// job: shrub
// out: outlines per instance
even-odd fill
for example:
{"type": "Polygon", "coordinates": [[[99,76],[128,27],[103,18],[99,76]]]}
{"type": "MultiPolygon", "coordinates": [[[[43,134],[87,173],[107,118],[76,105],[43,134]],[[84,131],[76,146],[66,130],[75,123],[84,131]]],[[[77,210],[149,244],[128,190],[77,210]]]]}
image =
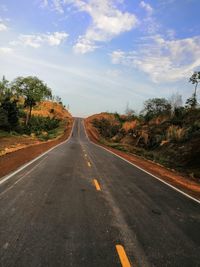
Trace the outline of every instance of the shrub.
{"type": "Polygon", "coordinates": [[[25,129],[24,129],[27,134],[36,133],[36,135],[41,135],[42,132],[47,131],[47,132],[57,128],[59,127],[60,120],[55,118],[46,117],[38,116],[32,116],[29,122],[29,125],[25,126],[25,129]]]}
{"type": "Polygon", "coordinates": [[[98,119],[94,119],[92,122],[93,126],[97,128],[99,132],[102,136],[102,137],[107,138],[111,138],[116,135],[119,131],[120,129],[120,125],[116,124],[113,124],[108,120],[104,118],[103,118],[99,120],[98,119]]]}
{"type": "Polygon", "coordinates": [[[11,98],[9,97],[5,97],[2,101],[0,107],[0,129],[8,131],[15,130],[19,123],[19,111],[17,105],[17,101],[9,99],[11,98]]]}

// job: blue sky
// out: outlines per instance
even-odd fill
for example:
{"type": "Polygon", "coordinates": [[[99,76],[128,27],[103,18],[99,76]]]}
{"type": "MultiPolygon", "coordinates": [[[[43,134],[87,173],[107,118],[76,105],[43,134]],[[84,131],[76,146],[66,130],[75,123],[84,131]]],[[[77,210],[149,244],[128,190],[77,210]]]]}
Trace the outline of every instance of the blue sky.
{"type": "Polygon", "coordinates": [[[18,76],[36,75],[51,87],[55,95],[60,95],[65,104],[70,106],[70,110],[74,116],[85,116],[103,111],[118,112],[123,113],[128,102],[130,107],[138,112],[142,109],[144,100],[155,97],[164,97],[169,98],[172,94],[177,92],[182,95],[183,101],[191,95],[193,90],[193,85],[187,82],[193,71],[200,69],[200,19],[199,15],[200,5],[200,0],[153,0],[149,1],[125,0],[36,0],[29,1],[25,0],[0,0],[0,76],[5,75],[10,80],[18,76]]]}

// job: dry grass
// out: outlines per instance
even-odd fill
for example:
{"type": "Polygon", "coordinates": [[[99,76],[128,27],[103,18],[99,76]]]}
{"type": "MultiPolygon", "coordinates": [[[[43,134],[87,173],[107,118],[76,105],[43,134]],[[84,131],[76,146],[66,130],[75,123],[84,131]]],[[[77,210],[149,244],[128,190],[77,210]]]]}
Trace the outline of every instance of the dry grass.
{"type": "Polygon", "coordinates": [[[100,119],[105,119],[109,120],[112,124],[116,123],[116,119],[114,115],[112,114],[107,113],[103,112],[104,113],[96,114],[95,114],[87,118],[87,121],[90,122],[91,122],[95,119],[102,120],[100,119]]]}
{"type": "Polygon", "coordinates": [[[136,120],[132,121],[128,122],[128,121],[123,124],[122,129],[123,129],[127,132],[132,129],[134,129],[137,125],[138,121],[136,120]]]}
{"type": "Polygon", "coordinates": [[[167,130],[167,139],[170,140],[176,141],[178,142],[184,140],[184,137],[185,139],[187,133],[187,129],[178,127],[179,126],[171,125],[167,130]]]}
{"type": "Polygon", "coordinates": [[[55,102],[48,101],[44,101],[35,106],[32,112],[32,115],[38,116],[49,117],[55,117],[59,119],[63,119],[70,118],[72,117],[70,113],[59,104],[55,102]]]}
{"type": "Polygon", "coordinates": [[[158,125],[161,124],[166,121],[170,119],[169,116],[164,115],[166,116],[163,115],[161,115],[163,116],[159,116],[153,119],[149,122],[150,125],[154,124],[158,125]]]}

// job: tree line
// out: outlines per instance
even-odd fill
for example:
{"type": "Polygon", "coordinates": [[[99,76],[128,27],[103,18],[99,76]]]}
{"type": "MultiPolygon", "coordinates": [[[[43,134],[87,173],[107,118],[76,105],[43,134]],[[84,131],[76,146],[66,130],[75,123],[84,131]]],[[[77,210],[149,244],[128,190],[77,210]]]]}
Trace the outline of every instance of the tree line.
{"type": "Polygon", "coordinates": [[[43,100],[52,100],[57,101],[62,104],[61,98],[59,97],[52,96],[52,91],[43,81],[38,78],[33,76],[23,77],[18,77],[10,82],[4,76],[0,82],[0,130],[9,131],[7,132],[14,131],[22,133],[25,132],[31,132],[30,126],[36,127],[34,126],[41,127],[42,124],[48,128],[48,125],[52,125],[52,127],[58,126],[58,120],[54,119],[46,118],[32,118],[32,110],[35,105],[43,100]],[[25,112],[24,110],[28,110],[25,112]]]}
{"type": "MultiPolygon", "coordinates": [[[[127,105],[124,116],[116,112],[113,114],[116,120],[111,120],[104,118],[99,119],[97,118],[93,120],[93,124],[98,130],[101,136],[108,139],[111,139],[115,137],[123,138],[127,134],[123,127],[124,123],[136,121],[135,127],[129,130],[130,136],[140,137],[141,131],[147,133],[148,133],[148,146],[146,143],[146,147],[154,147],[155,144],[160,145],[161,141],[167,138],[167,133],[173,129],[174,133],[170,135],[174,136],[178,133],[182,133],[180,137],[174,138],[175,141],[188,140],[195,132],[195,136],[199,135],[200,125],[200,108],[197,99],[197,87],[200,81],[200,72],[194,72],[189,81],[195,86],[193,95],[187,99],[184,106],[182,102],[182,96],[177,93],[172,95],[169,99],[163,98],[151,98],[146,100],[143,105],[143,110],[138,114],[127,105]]],[[[141,137],[140,141],[144,140],[141,137]]]]}
{"type": "MultiPolygon", "coordinates": [[[[195,85],[194,92],[191,97],[189,97],[186,101],[184,106],[183,107],[182,101],[182,97],[181,95],[177,93],[173,94],[172,95],[169,99],[163,98],[152,98],[145,101],[143,106],[144,106],[138,117],[141,119],[145,120],[147,122],[154,118],[159,116],[160,115],[171,115],[171,116],[180,114],[185,112],[189,110],[193,110],[198,108],[197,92],[197,88],[200,81],[200,71],[196,72],[195,71],[189,79],[189,83],[190,82],[195,85]]],[[[136,117],[136,115],[135,111],[127,106],[126,110],[125,112],[128,118],[136,117]]]]}

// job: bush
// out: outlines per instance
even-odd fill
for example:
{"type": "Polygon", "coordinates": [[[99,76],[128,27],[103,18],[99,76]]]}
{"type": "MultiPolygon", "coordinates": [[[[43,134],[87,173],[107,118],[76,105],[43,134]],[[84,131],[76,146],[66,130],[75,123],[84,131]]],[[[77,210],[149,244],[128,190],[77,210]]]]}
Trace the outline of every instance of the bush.
{"type": "Polygon", "coordinates": [[[175,125],[178,125],[182,127],[183,123],[184,123],[184,119],[186,114],[186,111],[184,107],[177,107],[179,108],[175,108],[173,116],[171,120],[171,123],[175,125]]]}
{"type": "Polygon", "coordinates": [[[24,127],[25,133],[29,134],[34,133],[37,135],[41,135],[41,133],[47,131],[47,132],[57,128],[59,127],[60,121],[59,119],[47,117],[36,116],[32,116],[30,120],[28,125],[24,127]]]}
{"type": "Polygon", "coordinates": [[[15,130],[19,123],[19,111],[17,105],[17,101],[9,99],[11,98],[9,97],[5,97],[2,101],[0,107],[0,129],[8,131],[15,130]]]}
{"type": "Polygon", "coordinates": [[[100,119],[94,119],[92,122],[93,126],[97,128],[99,132],[102,137],[107,138],[111,138],[115,136],[119,131],[120,129],[120,125],[116,124],[113,124],[108,120],[104,118],[100,119]]]}

